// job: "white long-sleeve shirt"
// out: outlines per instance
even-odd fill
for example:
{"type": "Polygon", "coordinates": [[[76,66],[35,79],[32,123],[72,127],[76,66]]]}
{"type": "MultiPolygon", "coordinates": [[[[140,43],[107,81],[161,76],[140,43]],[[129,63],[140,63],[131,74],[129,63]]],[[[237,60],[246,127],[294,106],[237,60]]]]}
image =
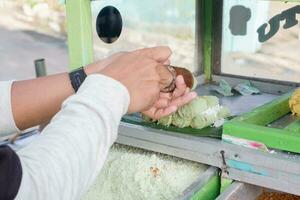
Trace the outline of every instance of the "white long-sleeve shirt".
{"type": "MultiPolygon", "coordinates": [[[[117,135],[117,131],[121,118],[127,111],[130,101],[130,97],[126,88],[120,83],[108,77],[101,75],[90,75],[86,79],[76,94],[70,97],[63,103],[61,111],[55,115],[51,122],[43,131],[39,137],[24,148],[17,152],[22,166],[22,177],[21,184],[16,199],[27,200],[55,200],[71,200],[80,199],[90,186],[103,165],[110,147],[116,139],[117,135]]],[[[10,102],[10,95],[11,82],[0,82],[0,114],[0,136],[17,131],[13,118],[10,102]]]]}
{"type": "Polygon", "coordinates": [[[4,136],[7,136],[14,133],[19,132],[19,129],[16,127],[12,112],[11,101],[11,87],[13,82],[11,81],[1,81],[0,84],[0,138],[4,136]]]}

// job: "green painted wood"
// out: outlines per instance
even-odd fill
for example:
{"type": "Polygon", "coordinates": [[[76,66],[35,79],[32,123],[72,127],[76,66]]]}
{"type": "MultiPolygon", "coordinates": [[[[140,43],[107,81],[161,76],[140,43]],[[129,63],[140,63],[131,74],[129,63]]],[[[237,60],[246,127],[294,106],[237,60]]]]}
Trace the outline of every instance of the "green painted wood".
{"type": "Polygon", "coordinates": [[[220,177],[216,175],[209,180],[206,185],[199,190],[191,199],[192,200],[213,200],[217,198],[219,196],[220,192],[220,185],[221,185],[220,181],[220,177]]]}
{"type": "Polygon", "coordinates": [[[203,32],[203,52],[204,50],[203,57],[203,65],[205,77],[206,81],[211,81],[212,79],[212,29],[213,25],[212,25],[213,5],[213,1],[209,0],[204,0],[202,1],[203,5],[202,6],[203,10],[201,11],[202,13],[203,32]]]}
{"type": "Polygon", "coordinates": [[[235,118],[231,121],[238,121],[245,122],[258,125],[266,125],[278,119],[286,114],[290,112],[289,106],[288,105],[288,101],[291,95],[291,93],[286,93],[288,94],[283,95],[278,98],[251,111],[235,118]]]}
{"type": "Polygon", "coordinates": [[[297,133],[299,133],[299,137],[300,135],[300,119],[298,119],[296,120],[284,128],[286,130],[291,131],[297,133]]]}
{"type": "Polygon", "coordinates": [[[85,65],[90,64],[93,60],[93,46],[92,25],[91,4],[90,0],[66,0],[67,23],[68,37],[69,61],[69,69],[75,69],[85,65]]]}
{"type": "Polygon", "coordinates": [[[194,129],[190,127],[183,128],[179,128],[174,126],[170,126],[168,127],[154,123],[144,122],[138,114],[134,114],[130,115],[127,115],[122,118],[122,122],[138,125],[145,127],[152,128],[160,130],[163,130],[171,132],[175,132],[184,134],[188,134],[200,137],[206,137],[221,138],[222,132],[222,127],[217,128],[211,127],[209,127],[201,129],[194,129]]]}
{"type": "Polygon", "coordinates": [[[285,129],[279,129],[256,125],[243,122],[231,121],[224,124],[223,129],[223,134],[245,139],[259,142],[264,143],[267,147],[279,149],[288,151],[293,152],[300,153],[300,138],[299,133],[290,131],[285,129]]]}
{"type": "Polygon", "coordinates": [[[228,178],[222,178],[221,176],[221,184],[220,193],[223,193],[233,182],[233,180],[228,178]]]}

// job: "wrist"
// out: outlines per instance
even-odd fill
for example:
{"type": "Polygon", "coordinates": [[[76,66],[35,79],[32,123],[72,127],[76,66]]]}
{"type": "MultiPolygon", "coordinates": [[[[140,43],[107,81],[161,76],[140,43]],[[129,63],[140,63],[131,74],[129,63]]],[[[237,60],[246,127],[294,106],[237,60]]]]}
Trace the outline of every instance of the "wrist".
{"type": "Polygon", "coordinates": [[[87,75],[96,74],[100,73],[100,72],[104,67],[102,64],[101,60],[100,62],[90,64],[84,67],[84,70],[87,75]]]}
{"type": "Polygon", "coordinates": [[[84,67],[85,74],[86,73],[88,75],[94,74],[98,72],[97,71],[95,68],[95,66],[94,66],[91,64],[84,67]]]}
{"type": "Polygon", "coordinates": [[[82,68],[79,68],[70,72],[69,74],[69,78],[71,82],[71,84],[75,92],[76,93],[84,81],[86,79],[87,75],[84,69],[84,67],[80,67],[82,68]]]}

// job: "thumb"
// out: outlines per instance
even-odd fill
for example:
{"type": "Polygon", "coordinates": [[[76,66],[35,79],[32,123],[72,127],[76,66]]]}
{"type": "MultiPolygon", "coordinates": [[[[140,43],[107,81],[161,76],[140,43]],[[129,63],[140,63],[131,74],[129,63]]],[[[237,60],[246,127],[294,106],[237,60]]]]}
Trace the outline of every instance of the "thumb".
{"type": "Polygon", "coordinates": [[[173,81],[174,77],[174,76],[172,72],[166,67],[168,66],[163,65],[159,63],[158,62],[157,68],[157,72],[160,77],[160,89],[161,91],[165,88],[171,85],[174,80],[173,81]]]}

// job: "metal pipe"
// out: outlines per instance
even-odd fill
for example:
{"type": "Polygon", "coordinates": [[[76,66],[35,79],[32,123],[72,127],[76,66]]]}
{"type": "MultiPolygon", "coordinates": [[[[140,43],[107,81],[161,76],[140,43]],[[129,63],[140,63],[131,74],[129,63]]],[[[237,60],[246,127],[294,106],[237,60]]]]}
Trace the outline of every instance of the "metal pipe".
{"type": "Polygon", "coordinates": [[[45,59],[37,59],[34,61],[35,69],[36,77],[40,77],[48,75],[47,74],[45,63],[45,59]]]}
{"type": "MultiPolygon", "coordinates": [[[[45,61],[45,59],[41,58],[43,59],[38,59],[34,60],[35,69],[36,77],[40,77],[47,76],[46,66],[45,61]]],[[[45,127],[46,125],[47,127],[48,122],[45,123],[40,125],[39,128],[40,133],[45,127]]]]}

